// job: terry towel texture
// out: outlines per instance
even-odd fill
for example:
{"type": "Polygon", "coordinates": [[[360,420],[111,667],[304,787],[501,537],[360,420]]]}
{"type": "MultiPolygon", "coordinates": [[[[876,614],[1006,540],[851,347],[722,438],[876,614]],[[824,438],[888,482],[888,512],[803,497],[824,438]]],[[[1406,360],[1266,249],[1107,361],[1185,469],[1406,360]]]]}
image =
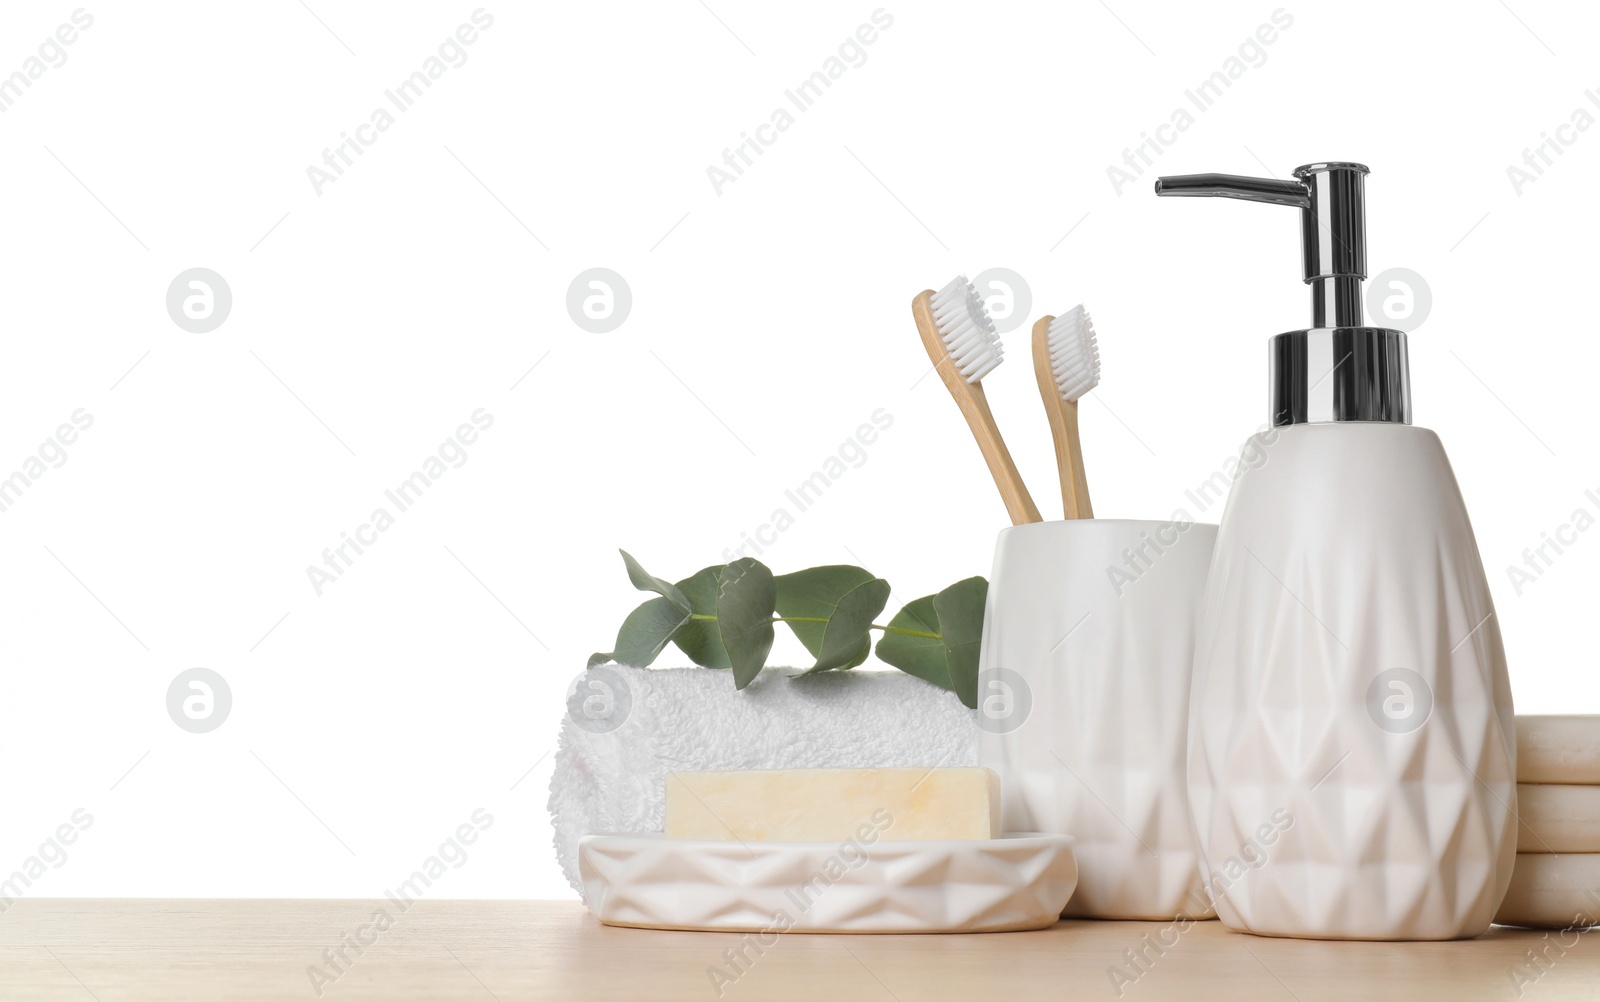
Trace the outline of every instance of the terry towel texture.
{"type": "Polygon", "coordinates": [[[836,671],[790,682],[791,669],[769,669],[743,691],[735,691],[730,672],[700,668],[652,669],[606,666],[628,685],[626,716],[614,730],[602,734],[579,727],[569,714],[563,719],[549,797],[558,860],[570,884],[582,894],[576,853],[580,836],[593,833],[657,832],[663,829],[665,773],[680,770],[976,766],[978,729],[973,714],[951,693],[898,671],[865,670],[836,671]]]}

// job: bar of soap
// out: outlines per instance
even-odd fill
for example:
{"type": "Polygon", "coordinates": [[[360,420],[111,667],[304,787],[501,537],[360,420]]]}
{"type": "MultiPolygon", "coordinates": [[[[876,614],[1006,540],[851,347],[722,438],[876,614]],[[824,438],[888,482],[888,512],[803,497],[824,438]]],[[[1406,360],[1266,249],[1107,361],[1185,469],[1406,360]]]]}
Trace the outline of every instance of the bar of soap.
{"type": "Polygon", "coordinates": [[[1517,779],[1523,783],[1550,784],[1600,784],[1600,715],[1577,715],[1555,716],[1520,715],[1515,718],[1517,741],[1517,779]]]}
{"type": "Polygon", "coordinates": [[[1494,919],[1501,924],[1554,929],[1583,928],[1600,924],[1600,893],[1593,889],[1600,888],[1600,853],[1565,854],[1559,855],[1518,853],[1508,891],[1494,919]]]}
{"type": "Polygon", "coordinates": [[[669,838],[759,841],[936,840],[990,839],[1001,835],[999,776],[986,768],[936,768],[809,769],[672,772],[667,774],[664,830],[669,838]]]}
{"type": "Polygon", "coordinates": [[[1521,853],[1600,853],[1600,785],[1539,785],[1522,783],[1518,785],[1517,815],[1519,820],[1517,851],[1521,853]]]}

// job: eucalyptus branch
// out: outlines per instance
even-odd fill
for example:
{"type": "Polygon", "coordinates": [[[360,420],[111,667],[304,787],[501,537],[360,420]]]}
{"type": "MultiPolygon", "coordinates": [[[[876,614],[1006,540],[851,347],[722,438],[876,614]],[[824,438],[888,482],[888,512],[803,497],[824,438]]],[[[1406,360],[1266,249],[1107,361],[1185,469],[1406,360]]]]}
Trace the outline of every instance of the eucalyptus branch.
{"type": "Polygon", "coordinates": [[[640,590],[656,594],[632,612],[620,627],[614,651],[592,655],[590,667],[609,661],[641,667],[649,666],[671,642],[700,667],[732,670],[736,688],[743,689],[761,673],[774,641],[776,623],[784,624],[816,660],[813,665],[794,677],[857,667],[873,654],[889,665],[955,692],[967,707],[976,705],[977,668],[987,583],[982,577],[969,578],[908,604],[885,625],[875,621],[888,602],[889,583],[854,565],[829,565],[775,577],[763,563],[750,557],[706,568],[674,584],[652,576],[625,551],[621,554],[631,582],[640,590]],[[881,633],[874,646],[870,631],[881,633]]]}
{"type": "MultiPolygon", "coordinates": [[[[873,623],[867,628],[884,632],[937,640],[942,639],[940,634],[925,631],[911,630],[873,623]]],[[[809,623],[826,624],[831,620],[821,617],[773,617],[770,622],[795,623],[809,623]]],[[[706,622],[719,622],[718,617],[714,615],[691,614],[689,618],[693,621],[706,622]]]]}

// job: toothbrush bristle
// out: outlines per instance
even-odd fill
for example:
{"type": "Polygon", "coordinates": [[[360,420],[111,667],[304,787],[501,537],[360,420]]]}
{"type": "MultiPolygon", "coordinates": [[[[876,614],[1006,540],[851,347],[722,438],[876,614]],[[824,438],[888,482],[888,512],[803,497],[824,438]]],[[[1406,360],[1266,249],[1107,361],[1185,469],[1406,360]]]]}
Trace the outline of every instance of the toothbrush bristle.
{"type": "Polygon", "coordinates": [[[1080,303],[1065,314],[1058,316],[1051,322],[1048,332],[1048,344],[1053,374],[1059,390],[1066,401],[1075,402],[1098,384],[1100,377],[1100,360],[1093,323],[1089,314],[1080,303]]]}
{"type": "Polygon", "coordinates": [[[968,383],[977,383],[1003,361],[1003,350],[999,335],[977,291],[964,275],[959,275],[932,296],[931,309],[936,328],[957,370],[968,383]]]}

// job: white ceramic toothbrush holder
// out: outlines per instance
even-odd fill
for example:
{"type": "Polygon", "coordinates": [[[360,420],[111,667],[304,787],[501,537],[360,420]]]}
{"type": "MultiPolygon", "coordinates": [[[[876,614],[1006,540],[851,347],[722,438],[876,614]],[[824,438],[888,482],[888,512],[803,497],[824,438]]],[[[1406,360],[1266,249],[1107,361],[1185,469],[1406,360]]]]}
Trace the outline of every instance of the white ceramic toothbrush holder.
{"type": "Polygon", "coordinates": [[[1213,917],[1192,832],[1186,787],[1187,729],[1194,643],[1217,527],[1180,518],[1176,521],[1074,520],[1019,525],[1000,532],[988,593],[979,675],[980,762],[1001,774],[1004,830],[1064,833],[1076,839],[1080,883],[1063,916],[1159,920],[1213,917]]]}

